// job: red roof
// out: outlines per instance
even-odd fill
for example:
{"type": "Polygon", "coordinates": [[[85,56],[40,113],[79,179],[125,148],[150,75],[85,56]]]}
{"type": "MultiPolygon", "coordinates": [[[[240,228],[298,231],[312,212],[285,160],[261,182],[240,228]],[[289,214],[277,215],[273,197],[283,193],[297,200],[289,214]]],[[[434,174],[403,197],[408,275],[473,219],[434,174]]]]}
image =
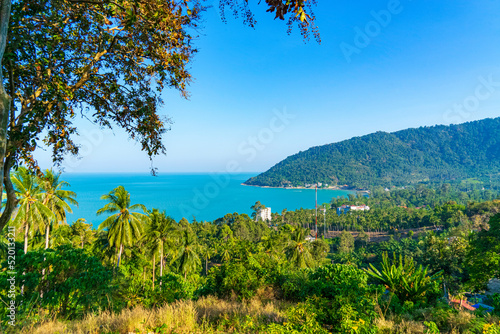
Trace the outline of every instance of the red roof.
{"type": "Polygon", "coordinates": [[[457,304],[461,305],[459,306],[464,308],[471,311],[475,311],[477,309],[471,305],[471,304],[464,300],[460,300],[452,299],[451,298],[450,303],[457,304]]]}

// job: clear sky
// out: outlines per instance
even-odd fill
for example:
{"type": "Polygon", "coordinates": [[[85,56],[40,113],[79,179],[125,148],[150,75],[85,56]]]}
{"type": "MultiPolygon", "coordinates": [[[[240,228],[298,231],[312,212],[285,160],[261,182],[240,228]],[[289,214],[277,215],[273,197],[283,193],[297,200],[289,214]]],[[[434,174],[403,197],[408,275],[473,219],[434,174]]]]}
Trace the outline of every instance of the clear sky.
{"type": "MultiPolygon", "coordinates": [[[[190,88],[191,98],[184,101],[176,91],[165,91],[163,114],[171,117],[174,123],[165,137],[167,156],[155,158],[154,164],[160,172],[223,172],[235,165],[241,171],[262,172],[288,156],[310,147],[335,142],[378,131],[392,131],[428,125],[459,123],[500,115],[500,1],[485,0],[345,1],[319,0],[315,11],[322,41],[319,46],[313,39],[305,44],[297,28],[288,37],[285,22],[277,20],[254,0],[249,0],[258,22],[255,30],[243,25],[242,20],[229,17],[227,25],[220,20],[217,3],[204,14],[205,23],[195,43],[199,51],[191,65],[191,73],[195,79],[190,88]]],[[[86,120],[77,120],[82,148],[81,159],[68,158],[63,165],[67,172],[148,172],[150,164],[146,154],[120,130],[103,131],[86,120]]],[[[48,152],[38,150],[36,156],[43,169],[52,166],[48,152]]]]}

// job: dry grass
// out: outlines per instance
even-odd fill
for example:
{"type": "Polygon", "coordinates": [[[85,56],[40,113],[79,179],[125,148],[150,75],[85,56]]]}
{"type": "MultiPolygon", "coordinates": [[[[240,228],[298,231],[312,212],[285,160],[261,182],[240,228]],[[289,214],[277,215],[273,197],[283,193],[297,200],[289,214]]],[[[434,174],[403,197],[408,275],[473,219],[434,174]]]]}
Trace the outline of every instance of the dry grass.
{"type": "MultiPolygon", "coordinates": [[[[90,315],[80,321],[48,321],[38,325],[34,328],[27,328],[21,333],[30,334],[66,334],[125,333],[174,333],[178,334],[191,333],[219,334],[226,333],[257,333],[270,323],[283,322],[285,311],[293,304],[267,299],[273,297],[263,290],[257,297],[247,302],[240,302],[233,300],[224,300],[209,296],[195,301],[180,301],[150,310],[139,307],[124,310],[118,313],[103,312],[97,315],[90,315]]],[[[374,321],[378,333],[395,334],[418,333],[425,333],[425,326],[420,322],[414,321],[411,316],[400,316],[390,315],[386,318],[382,315],[374,321]]],[[[469,331],[475,315],[465,311],[461,311],[455,314],[448,314],[446,318],[441,319],[441,326],[446,328],[445,333],[465,333],[469,331]]],[[[420,313],[420,317],[429,321],[438,319],[432,317],[429,309],[422,309],[415,313],[420,313]]],[[[497,323],[499,319],[493,316],[489,316],[488,322],[497,323]]]]}
{"type": "Polygon", "coordinates": [[[199,316],[199,320],[203,320],[211,322],[215,322],[223,316],[228,317],[240,316],[241,317],[251,316],[260,320],[264,323],[277,322],[282,321],[283,317],[283,310],[285,304],[273,301],[263,303],[258,299],[253,299],[246,303],[222,300],[210,296],[199,299],[196,303],[196,307],[199,316]]]}
{"type": "Polygon", "coordinates": [[[377,328],[377,333],[392,334],[392,333],[397,334],[424,333],[425,329],[422,324],[411,320],[402,320],[397,323],[392,320],[388,320],[381,318],[377,318],[374,323],[377,328]]]}
{"type": "Polygon", "coordinates": [[[377,332],[383,334],[389,334],[393,332],[393,329],[395,326],[393,321],[384,319],[382,318],[377,318],[374,322],[374,324],[377,328],[377,332]]]}
{"type": "Polygon", "coordinates": [[[166,333],[193,333],[224,332],[229,329],[218,328],[219,321],[226,319],[245,319],[249,317],[262,324],[283,320],[283,309],[287,306],[283,303],[268,302],[264,303],[257,298],[246,303],[218,299],[214,297],[204,297],[195,302],[191,301],[181,301],[151,310],[147,310],[142,307],[136,307],[130,310],[126,309],[118,313],[103,312],[97,315],[90,315],[81,320],[68,322],[58,321],[47,321],[34,328],[25,329],[22,333],[31,334],[52,334],[56,333],[63,334],[126,333],[144,333],[153,332],[153,328],[161,328],[166,333]]]}
{"type": "Polygon", "coordinates": [[[395,333],[402,333],[400,334],[406,333],[410,334],[411,333],[424,333],[425,328],[423,324],[421,323],[409,320],[403,320],[397,325],[395,333]]]}
{"type": "Polygon", "coordinates": [[[450,327],[452,332],[457,332],[461,333],[468,330],[472,321],[475,317],[475,315],[467,311],[462,310],[455,314],[451,314],[448,318],[448,326],[450,327]]]}
{"type": "Polygon", "coordinates": [[[166,332],[186,333],[190,333],[196,330],[197,324],[197,313],[193,301],[182,301],[152,310],[147,310],[142,307],[137,307],[130,310],[126,309],[117,314],[113,314],[109,312],[103,312],[97,315],[90,315],[82,320],[69,322],[53,321],[43,323],[36,328],[27,330],[23,333],[43,334],[64,333],[78,334],[97,333],[127,333],[131,332],[148,333],[148,329],[158,327],[164,324],[166,332]]]}

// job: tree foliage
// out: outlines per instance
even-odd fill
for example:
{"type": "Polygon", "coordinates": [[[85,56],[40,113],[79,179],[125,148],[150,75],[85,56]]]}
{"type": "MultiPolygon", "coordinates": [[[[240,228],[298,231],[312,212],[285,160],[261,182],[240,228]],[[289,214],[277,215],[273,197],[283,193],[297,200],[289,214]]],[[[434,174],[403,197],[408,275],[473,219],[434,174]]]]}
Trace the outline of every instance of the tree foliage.
{"type": "MultiPolygon", "coordinates": [[[[28,308],[33,307],[32,303],[45,308],[59,316],[67,318],[76,318],[89,311],[108,308],[111,295],[114,288],[112,283],[113,271],[103,266],[97,258],[91,256],[81,249],[76,249],[69,245],[52,249],[31,251],[24,255],[18,255],[16,264],[24,270],[18,270],[15,276],[16,281],[22,283],[23,291],[21,295],[21,283],[17,287],[18,305],[28,308]]],[[[7,271],[2,271],[0,275],[2,279],[0,288],[3,292],[8,290],[7,284],[10,277],[7,271]]],[[[7,261],[2,266],[7,268],[7,261]]]]}
{"type": "Polygon", "coordinates": [[[34,175],[28,169],[21,167],[16,172],[12,178],[16,195],[18,199],[19,207],[15,217],[12,223],[14,226],[18,226],[24,230],[24,248],[26,253],[28,249],[28,240],[30,233],[33,233],[35,229],[41,229],[42,232],[45,226],[51,220],[56,218],[54,212],[52,212],[44,201],[44,197],[43,188],[39,178],[34,175]]]}
{"type": "MultiPolygon", "coordinates": [[[[43,250],[43,234],[30,235],[30,252],[22,256],[22,234],[14,242],[0,237],[0,251],[17,250],[17,263],[26,271],[16,271],[16,294],[24,284],[23,303],[19,305],[17,319],[26,320],[25,329],[35,323],[47,322],[49,317],[68,318],[86,318],[88,314],[102,310],[120,311],[125,308],[145,308],[154,315],[160,303],[169,303],[168,309],[183,305],[194,306],[203,316],[203,325],[225,332],[264,332],[268,333],[309,332],[373,333],[381,322],[376,319],[408,318],[420,325],[423,309],[426,320],[435,322],[435,328],[445,331],[453,325],[452,320],[464,315],[435,299],[444,294],[440,282],[443,277],[450,294],[460,293],[471,284],[474,288],[497,274],[498,215],[491,217],[498,209],[498,201],[460,205],[448,200],[455,195],[452,187],[442,187],[443,192],[434,189],[441,204],[423,210],[397,207],[400,200],[410,198],[426,189],[406,189],[393,198],[377,195],[367,200],[392,203],[363,213],[337,215],[334,210],[327,210],[327,218],[334,218],[351,240],[349,258],[345,262],[338,247],[341,238],[305,240],[306,231],[294,221],[299,217],[307,218],[315,210],[282,211],[286,218],[274,217],[272,226],[256,222],[246,215],[228,214],[212,222],[177,222],[156,209],[148,210],[151,220],[147,237],[136,239],[130,246],[124,247],[121,265],[114,272],[104,264],[112,265],[117,250],[106,231],[91,230],[81,219],[70,226],[60,225],[52,231],[53,249],[43,250]],[[352,232],[366,230],[368,235],[378,221],[388,225],[386,231],[393,233],[388,241],[380,241],[376,235],[364,243],[352,243],[352,232]],[[170,259],[162,276],[155,275],[162,239],[165,235],[165,252],[170,259]],[[402,233],[402,226],[417,226],[424,222],[436,229],[431,232],[420,231],[418,237],[402,233]],[[221,310],[228,306],[232,310],[241,307],[246,313],[242,316],[221,310]],[[248,315],[255,305],[265,312],[264,317],[248,315]],[[472,221],[481,221],[482,230],[474,232],[472,221]],[[281,304],[279,314],[266,308],[281,304]],[[258,318],[265,322],[259,325],[252,322],[258,318]],[[301,259],[307,251],[309,260],[301,259]],[[201,267],[205,267],[204,275],[200,277],[201,267]]],[[[479,332],[483,325],[496,329],[490,322],[496,318],[477,313],[469,324],[460,326],[464,331],[479,332]]],[[[120,196],[114,191],[107,196],[115,196],[121,213],[131,207],[126,190],[120,196]]],[[[0,274],[5,279],[0,286],[0,293],[5,294],[9,288],[7,262],[0,274]]],[[[482,300],[489,305],[496,305],[496,297],[482,300]]],[[[400,329],[402,324],[394,323],[393,328],[400,329]]],[[[348,201],[364,200],[353,196],[348,201]]]]}
{"type": "Polygon", "coordinates": [[[500,214],[497,214],[489,220],[489,230],[483,230],[474,235],[472,241],[468,260],[470,264],[471,278],[472,281],[475,286],[480,288],[484,287],[489,280],[495,277],[500,278],[500,214]]]}
{"type": "Polygon", "coordinates": [[[137,204],[131,205],[130,200],[130,194],[125,190],[123,186],[119,186],[108,194],[101,196],[101,199],[109,202],[102,208],[97,211],[97,215],[108,214],[112,214],[99,225],[100,230],[106,230],[108,240],[110,246],[115,248],[118,253],[117,266],[119,266],[124,246],[130,246],[141,237],[144,223],[148,221],[148,216],[143,213],[133,212],[133,210],[141,209],[144,212],[148,212],[143,204],[137,204]]]}
{"type": "MultiPolygon", "coordinates": [[[[188,97],[187,87],[192,78],[187,66],[197,51],[193,44],[193,32],[197,29],[203,7],[202,1],[116,0],[112,1],[62,0],[44,1],[3,0],[1,4],[0,27],[0,59],[1,63],[0,104],[0,169],[8,195],[8,204],[0,219],[0,230],[5,226],[15,206],[14,192],[10,183],[10,168],[23,162],[32,168],[38,168],[32,153],[42,142],[52,148],[54,163],[60,163],[65,154],[78,154],[79,148],[73,137],[79,133],[74,123],[77,116],[86,118],[102,127],[118,126],[124,129],[132,139],[137,140],[150,158],[166,151],[163,136],[172,121],[159,112],[163,104],[161,93],[166,86],[177,89],[183,97],[188,97]]],[[[305,37],[310,27],[319,39],[314,22],[314,15],[310,10],[314,0],[308,2],[303,0],[286,1],[266,0],[267,8],[281,19],[289,18],[289,25],[298,22],[305,37]]],[[[221,13],[226,5],[235,9],[241,8],[251,16],[247,3],[242,7],[237,0],[221,0],[221,13]]]]}
{"type": "Polygon", "coordinates": [[[307,268],[312,267],[314,262],[311,252],[312,247],[309,241],[305,240],[306,230],[301,228],[297,228],[296,230],[291,233],[291,237],[289,241],[286,249],[287,255],[288,260],[292,263],[298,268],[307,268]]]}

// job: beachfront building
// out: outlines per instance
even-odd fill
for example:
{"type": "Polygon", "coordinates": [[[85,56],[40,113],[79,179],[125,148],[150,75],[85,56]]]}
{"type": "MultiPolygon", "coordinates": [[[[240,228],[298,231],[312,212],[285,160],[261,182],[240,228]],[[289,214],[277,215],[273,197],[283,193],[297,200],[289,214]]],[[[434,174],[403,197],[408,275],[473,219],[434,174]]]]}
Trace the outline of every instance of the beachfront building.
{"type": "Polygon", "coordinates": [[[264,221],[271,221],[272,219],[271,212],[271,208],[269,207],[267,207],[260,210],[258,215],[258,219],[264,221]]]}

